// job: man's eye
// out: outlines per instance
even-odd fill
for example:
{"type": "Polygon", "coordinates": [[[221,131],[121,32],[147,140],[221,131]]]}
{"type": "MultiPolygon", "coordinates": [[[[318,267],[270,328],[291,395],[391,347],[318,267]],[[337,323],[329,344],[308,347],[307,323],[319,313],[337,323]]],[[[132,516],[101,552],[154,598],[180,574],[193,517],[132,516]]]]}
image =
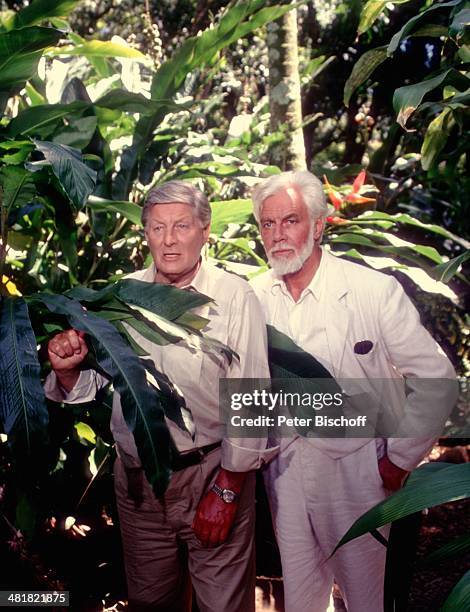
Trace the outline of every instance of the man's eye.
{"type": "Polygon", "coordinates": [[[262,223],[262,227],[265,229],[271,228],[272,226],[272,222],[268,221],[266,221],[262,223]]]}
{"type": "Polygon", "coordinates": [[[176,227],[181,230],[185,230],[189,228],[189,225],[186,223],[178,223],[176,227]]]}
{"type": "Polygon", "coordinates": [[[158,226],[154,226],[153,230],[157,232],[159,232],[163,230],[163,226],[161,225],[156,225],[158,226]]]}
{"type": "Polygon", "coordinates": [[[297,219],[287,219],[287,223],[291,225],[294,224],[298,223],[297,222],[297,219]]]}

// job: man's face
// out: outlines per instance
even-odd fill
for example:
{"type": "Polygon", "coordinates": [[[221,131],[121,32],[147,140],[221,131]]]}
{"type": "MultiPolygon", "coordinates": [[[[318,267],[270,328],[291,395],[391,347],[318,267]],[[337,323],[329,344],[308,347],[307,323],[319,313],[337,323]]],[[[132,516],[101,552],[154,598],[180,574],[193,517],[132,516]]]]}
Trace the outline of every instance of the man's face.
{"type": "Polygon", "coordinates": [[[187,204],[178,203],[156,204],[150,209],[145,228],[146,239],[158,272],[169,278],[181,276],[190,271],[197,263],[203,246],[207,240],[210,230],[210,224],[205,229],[196,215],[194,208],[187,204]]]}
{"type": "Polygon", "coordinates": [[[308,209],[299,193],[295,188],[290,187],[281,190],[269,197],[263,202],[261,210],[260,227],[261,235],[270,265],[278,276],[295,273],[300,270],[312,253],[315,241],[320,240],[323,226],[323,220],[313,221],[308,209]]]}

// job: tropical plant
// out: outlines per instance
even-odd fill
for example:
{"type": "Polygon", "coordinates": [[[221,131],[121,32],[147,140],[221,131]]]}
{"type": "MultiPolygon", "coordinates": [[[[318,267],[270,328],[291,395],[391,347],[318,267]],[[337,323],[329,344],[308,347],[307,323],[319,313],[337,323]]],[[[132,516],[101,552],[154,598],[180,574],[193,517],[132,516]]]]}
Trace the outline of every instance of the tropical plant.
{"type": "MultiPolygon", "coordinates": [[[[377,534],[378,529],[393,521],[398,521],[431,507],[446,503],[470,498],[470,463],[452,465],[442,462],[437,462],[424,465],[412,472],[403,488],[372,508],[358,519],[351,527],[336,546],[332,554],[348,542],[367,533],[377,534]]],[[[470,572],[467,571],[453,588],[448,596],[441,610],[445,612],[459,612],[468,608],[470,604],[470,572]]],[[[429,555],[427,562],[443,561],[455,555],[461,554],[470,549],[470,541],[467,536],[451,542],[429,555]]],[[[396,591],[390,590],[385,595],[384,608],[386,612],[397,609],[396,591]]],[[[407,594],[400,593],[400,609],[407,609],[407,594]]],[[[387,541],[383,542],[383,537],[378,539],[387,546],[387,541]]],[[[385,572],[390,571],[390,565],[385,572]]],[[[402,559],[402,563],[407,561],[402,559]]],[[[386,585],[388,580],[386,575],[386,585]]]]}
{"type": "MultiPolygon", "coordinates": [[[[426,211],[434,202],[433,213],[437,221],[456,228],[465,236],[469,235],[468,216],[468,171],[469,144],[467,139],[470,80],[467,75],[469,14],[470,6],[466,0],[428,3],[398,30],[387,44],[366,51],[356,63],[344,88],[344,103],[349,105],[357,93],[363,92],[365,84],[370,83],[372,77],[394,66],[399,70],[404,67],[404,52],[418,42],[425,47],[431,71],[424,80],[410,83],[412,76],[393,93],[393,105],[398,123],[404,131],[401,135],[395,127],[391,127],[389,136],[371,157],[369,169],[377,173],[383,166],[385,160],[399,145],[406,154],[399,157],[402,180],[398,180],[402,196],[409,191],[416,211],[426,211]],[[423,192],[423,181],[427,187],[427,192],[423,192]]],[[[362,12],[359,34],[366,32],[384,9],[386,3],[368,2],[362,12]]]]}

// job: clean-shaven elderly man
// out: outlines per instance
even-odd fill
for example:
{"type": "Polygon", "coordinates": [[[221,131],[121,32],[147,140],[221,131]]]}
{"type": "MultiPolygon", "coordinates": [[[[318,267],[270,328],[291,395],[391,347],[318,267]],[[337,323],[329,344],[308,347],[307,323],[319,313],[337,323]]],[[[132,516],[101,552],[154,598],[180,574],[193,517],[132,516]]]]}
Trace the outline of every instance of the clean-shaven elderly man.
{"type": "MultiPolygon", "coordinates": [[[[207,263],[201,257],[201,250],[209,237],[211,212],[207,197],[192,185],[182,181],[171,181],[150,191],[143,208],[142,219],[153,263],[148,269],[131,274],[131,278],[199,291],[215,300],[196,311],[210,320],[204,332],[225,344],[239,355],[231,364],[213,354],[192,351],[182,342],[158,347],[135,332],[135,339],[150,355],[158,371],[165,373],[182,393],[191,415],[190,432],[180,429],[169,419],[167,425],[180,454],[175,464],[168,489],[162,498],[156,499],[143,473],[134,440],[123,418],[118,395],[114,394],[111,428],[116,442],[118,456],[115,466],[115,486],[121,527],[130,609],[183,612],[191,609],[191,582],[200,612],[246,612],[254,609],[254,499],[255,473],[274,452],[266,449],[266,439],[223,439],[219,412],[218,382],[220,377],[251,378],[268,378],[267,345],[264,317],[257,298],[247,282],[207,263]]],[[[94,370],[80,371],[80,365],[88,352],[83,334],[69,330],[54,337],[49,343],[49,355],[53,370],[46,382],[46,394],[55,401],[76,402],[89,401],[107,381],[94,370]]]]}
{"type": "MultiPolygon", "coordinates": [[[[399,376],[406,378],[412,389],[403,408],[415,416],[426,412],[428,399],[410,382],[418,377],[454,379],[455,373],[447,357],[421,324],[417,311],[394,278],[332,255],[320,245],[328,209],[321,182],[308,171],[283,173],[267,179],[256,187],[253,194],[254,214],[259,224],[262,240],[272,269],[251,281],[266,314],[267,322],[292,338],[295,343],[320,361],[336,379],[389,379],[399,376]]],[[[324,612],[328,606],[333,580],[338,583],[349,612],[378,612],[383,609],[383,588],[385,548],[369,534],[344,546],[332,558],[328,558],[337,543],[354,521],[367,510],[402,485],[404,478],[422,459],[434,440],[350,438],[346,439],[298,437],[281,440],[281,452],[265,470],[265,480],[282,561],[286,612],[324,612]]]]}

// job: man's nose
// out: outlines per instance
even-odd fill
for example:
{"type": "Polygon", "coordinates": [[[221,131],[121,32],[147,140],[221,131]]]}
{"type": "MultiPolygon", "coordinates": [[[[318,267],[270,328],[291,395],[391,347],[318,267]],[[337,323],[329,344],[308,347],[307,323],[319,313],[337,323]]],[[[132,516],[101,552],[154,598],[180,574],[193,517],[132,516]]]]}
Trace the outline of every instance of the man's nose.
{"type": "Polygon", "coordinates": [[[285,234],[283,230],[282,225],[274,225],[273,237],[273,241],[276,243],[280,242],[284,240],[285,240],[285,234]]]}
{"type": "Polygon", "coordinates": [[[166,246],[170,246],[174,244],[176,242],[175,237],[174,231],[172,227],[167,227],[166,229],[165,227],[164,238],[164,243],[166,246]]]}

